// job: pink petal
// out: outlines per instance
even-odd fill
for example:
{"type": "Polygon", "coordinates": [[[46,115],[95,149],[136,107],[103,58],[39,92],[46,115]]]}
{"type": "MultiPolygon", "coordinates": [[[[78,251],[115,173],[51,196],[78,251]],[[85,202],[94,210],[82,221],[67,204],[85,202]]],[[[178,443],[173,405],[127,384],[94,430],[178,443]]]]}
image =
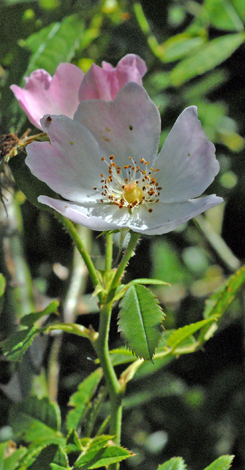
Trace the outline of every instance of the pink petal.
{"type": "Polygon", "coordinates": [[[16,85],[10,87],[19,102],[20,107],[24,110],[32,124],[41,130],[40,119],[46,114],[63,114],[72,118],[76,110],[79,103],[78,97],[78,93],[84,74],[81,69],[72,64],[66,63],[61,63],[57,68],[53,78],[44,70],[40,69],[33,72],[30,77],[25,79],[26,83],[23,89],[16,85]]]}
{"type": "Polygon", "coordinates": [[[96,191],[92,188],[100,184],[101,177],[100,174],[107,168],[101,160],[103,154],[94,138],[86,128],[79,123],[65,116],[45,116],[41,121],[45,132],[49,135],[51,142],[34,142],[27,146],[27,155],[26,162],[33,174],[46,183],[55,191],[65,198],[78,202],[93,201],[102,195],[96,196],[96,191]]]}
{"type": "Polygon", "coordinates": [[[114,100],[119,90],[129,82],[135,82],[142,86],[142,78],[146,72],[146,66],[144,61],[139,56],[132,54],[128,54],[120,60],[116,68],[113,68],[108,62],[102,62],[102,69],[94,63],[85,75],[80,88],[79,95],[80,101],[83,101],[93,99],[101,99],[107,101],[114,100]]]}
{"type": "Polygon", "coordinates": [[[129,83],[120,91],[114,101],[107,102],[99,100],[87,101],[80,103],[74,118],[86,127],[94,136],[100,146],[108,156],[114,154],[116,164],[120,166],[126,165],[130,163],[129,156],[139,164],[141,158],[151,161],[157,154],[159,142],[160,130],[160,118],[159,111],[146,92],[142,87],[135,83],[129,83]]]}
{"type": "Polygon", "coordinates": [[[202,128],[201,124],[197,116],[197,109],[194,105],[183,111],[175,123],[165,142],[159,155],[156,160],[155,165],[160,170],[158,176],[158,182],[162,189],[160,196],[161,202],[174,202],[183,201],[201,195],[206,188],[212,183],[219,170],[219,164],[215,157],[215,147],[208,139],[202,128]]]}

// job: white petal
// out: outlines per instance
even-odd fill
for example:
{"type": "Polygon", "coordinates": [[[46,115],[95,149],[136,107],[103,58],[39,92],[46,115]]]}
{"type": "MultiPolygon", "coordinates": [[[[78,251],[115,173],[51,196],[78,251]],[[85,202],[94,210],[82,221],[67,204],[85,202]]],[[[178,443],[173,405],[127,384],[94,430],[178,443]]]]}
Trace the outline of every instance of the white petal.
{"type": "Polygon", "coordinates": [[[153,205],[153,212],[149,213],[145,207],[141,206],[144,210],[145,214],[141,214],[141,227],[139,223],[134,226],[132,222],[129,227],[134,231],[150,235],[158,235],[170,232],[175,229],[180,225],[193,218],[205,211],[210,209],[223,202],[223,199],[214,195],[204,197],[179,203],[159,203],[154,207],[153,205]]]}
{"type": "Polygon", "coordinates": [[[215,157],[215,147],[208,139],[202,128],[201,124],[197,117],[197,111],[195,105],[184,110],[177,120],[167,138],[158,157],[157,158],[155,164],[160,170],[157,176],[159,185],[163,188],[160,194],[160,200],[163,202],[175,202],[182,201],[199,196],[213,181],[219,170],[219,164],[215,157]]]}
{"type": "Polygon", "coordinates": [[[106,164],[101,161],[102,152],[94,138],[86,128],[79,123],[65,116],[45,116],[42,120],[43,129],[50,136],[51,142],[34,142],[27,146],[27,155],[26,162],[33,174],[46,183],[55,191],[60,194],[65,198],[77,202],[83,202],[86,200],[95,200],[102,197],[93,188],[98,186],[101,187],[101,173],[108,170],[106,164]]]}
{"type": "Polygon", "coordinates": [[[105,151],[108,156],[114,155],[116,163],[121,166],[126,165],[130,163],[128,157],[132,157],[138,164],[142,157],[151,162],[158,150],[160,130],[160,118],[159,111],[146,92],[140,85],[131,82],[120,90],[115,100],[107,102],[100,100],[94,100],[82,102],[79,106],[74,118],[82,124],[92,133],[102,149],[105,151]]]}
{"type": "Polygon", "coordinates": [[[65,217],[74,222],[87,227],[93,230],[100,231],[104,231],[117,229],[118,227],[116,223],[109,223],[101,217],[93,216],[88,216],[85,211],[83,207],[69,202],[51,198],[46,196],[39,196],[38,199],[39,202],[48,206],[52,208],[58,212],[65,217]]]}

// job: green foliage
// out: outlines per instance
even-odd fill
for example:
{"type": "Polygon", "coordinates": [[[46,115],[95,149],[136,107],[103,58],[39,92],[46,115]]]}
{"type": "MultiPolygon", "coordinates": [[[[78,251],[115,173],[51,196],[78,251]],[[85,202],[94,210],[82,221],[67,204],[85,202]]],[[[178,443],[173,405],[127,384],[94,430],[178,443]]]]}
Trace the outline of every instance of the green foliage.
{"type": "Polygon", "coordinates": [[[51,470],[70,470],[70,466],[69,466],[67,457],[66,455],[57,444],[51,444],[44,448],[38,454],[33,463],[29,467],[29,464],[27,468],[31,470],[40,470],[47,468],[47,464],[51,470]]]}
{"type": "MultiPolygon", "coordinates": [[[[183,459],[180,457],[174,457],[176,458],[172,458],[163,464],[158,467],[157,470],[184,470],[187,468],[185,463],[183,459]]],[[[230,467],[231,463],[233,459],[233,456],[222,456],[216,460],[210,465],[203,470],[228,470],[230,467]]]]}
{"type": "Polygon", "coordinates": [[[69,405],[75,408],[69,411],[66,422],[68,431],[77,429],[81,422],[84,418],[89,406],[93,396],[96,391],[102,376],[102,370],[100,368],[96,370],[81,383],[78,388],[78,391],[73,394],[70,398],[69,405]]]}
{"type": "Polygon", "coordinates": [[[128,348],[132,350],[134,354],[145,359],[146,360],[151,359],[158,344],[161,338],[162,332],[162,323],[164,315],[159,305],[159,302],[149,289],[141,285],[131,285],[121,301],[118,326],[127,344],[128,348]]]}
{"type": "Polygon", "coordinates": [[[11,443],[6,442],[6,443],[0,445],[2,445],[6,446],[6,451],[10,450],[10,454],[9,456],[7,451],[8,456],[0,460],[0,464],[2,465],[2,470],[14,470],[18,467],[20,462],[27,452],[27,448],[22,446],[18,449],[11,448],[11,443]]]}
{"type": "Polygon", "coordinates": [[[20,323],[24,328],[23,330],[15,332],[8,338],[1,343],[3,350],[4,354],[9,360],[14,361],[20,361],[23,355],[31,344],[36,334],[40,333],[40,328],[34,324],[40,319],[52,313],[57,313],[59,302],[53,301],[44,310],[40,312],[32,313],[21,318],[20,323]]]}
{"type": "Polygon", "coordinates": [[[185,470],[186,468],[186,466],[184,460],[180,457],[174,457],[176,458],[172,458],[163,464],[158,467],[157,470],[185,470]]]}
{"type": "Polygon", "coordinates": [[[179,86],[196,76],[201,75],[208,71],[209,71],[227,59],[244,41],[244,33],[238,33],[216,38],[214,39],[200,48],[195,54],[180,62],[170,73],[170,80],[172,85],[179,86]]]}
{"type": "Polygon", "coordinates": [[[114,445],[112,441],[112,436],[99,436],[86,442],[86,446],[82,453],[76,461],[73,469],[82,470],[86,470],[90,469],[99,468],[124,460],[129,457],[133,456],[133,454],[127,450],[121,447],[114,445]]]}
{"type": "Polygon", "coordinates": [[[53,403],[51,403],[47,397],[45,397],[39,400],[38,398],[33,396],[23,401],[22,403],[13,405],[11,410],[10,421],[14,431],[17,436],[22,436],[26,441],[31,443],[48,445],[52,443],[63,444],[65,443],[64,438],[60,432],[61,420],[60,411],[57,405],[53,403]]]}
{"type": "Polygon", "coordinates": [[[228,456],[222,456],[216,460],[210,465],[203,470],[228,470],[230,467],[234,456],[230,456],[226,455],[228,456]]]}
{"type": "Polygon", "coordinates": [[[0,272],[0,297],[2,297],[4,293],[6,285],[6,282],[4,277],[0,272]]]}
{"type": "Polygon", "coordinates": [[[232,31],[241,31],[244,29],[243,24],[236,10],[232,4],[229,0],[206,0],[204,4],[203,15],[208,15],[208,19],[212,25],[219,29],[223,30],[232,31]]]}
{"type": "Polygon", "coordinates": [[[23,45],[32,51],[32,55],[26,73],[27,77],[34,69],[42,68],[46,70],[52,75],[60,62],[70,62],[74,56],[84,32],[84,24],[81,16],[77,14],[64,18],[61,22],[54,23],[42,29],[37,33],[35,33],[25,40],[23,45]]]}

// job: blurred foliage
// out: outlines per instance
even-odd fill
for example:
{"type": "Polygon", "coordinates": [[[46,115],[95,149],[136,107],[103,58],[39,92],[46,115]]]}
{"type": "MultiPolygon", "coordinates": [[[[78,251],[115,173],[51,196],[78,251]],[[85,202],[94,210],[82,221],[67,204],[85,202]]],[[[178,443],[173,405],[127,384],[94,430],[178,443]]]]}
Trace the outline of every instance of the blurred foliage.
{"type": "MultiPolygon", "coordinates": [[[[245,257],[245,166],[244,162],[245,132],[244,116],[245,102],[244,26],[245,22],[244,0],[153,0],[132,1],[128,0],[2,0],[0,7],[0,118],[1,135],[13,132],[19,136],[30,126],[8,87],[14,83],[23,86],[23,78],[36,68],[44,68],[52,75],[60,61],[70,61],[87,71],[93,62],[100,64],[104,59],[114,65],[127,53],[137,53],[147,62],[148,72],[143,82],[151,97],[159,107],[163,123],[161,143],[184,107],[195,104],[206,133],[216,145],[221,171],[209,190],[225,197],[226,205],[215,208],[199,219],[199,226],[192,222],[163,237],[143,238],[128,267],[127,280],[150,276],[171,283],[171,287],[155,286],[154,291],[165,310],[166,339],[170,330],[201,321],[206,299],[237,269],[245,257]]],[[[123,445],[138,455],[122,463],[122,469],[155,470],[159,464],[175,455],[182,455],[189,469],[196,470],[206,467],[221,454],[235,454],[233,470],[244,470],[245,463],[244,319],[244,294],[241,290],[222,319],[218,331],[205,346],[205,350],[182,356],[178,360],[163,359],[161,365],[146,364],[139,369],[134,380],[128,384],[128,394],[125,400],[123,445]]],[[[57,221],[47,212],[41,212],[18,191],[12,196],[15,188],[6,164],[0,161],[1,193],[8,215],[2,204],[0,214],[0,235],[1,239],[0,270],[7,282],[0,276],[1,341],[14,329],[22,317],[36,308],[43,311],[52,298],[61,298],[61,315],[65,320],[72,295],[68,287],[72,280],[76,293],[75,316],[87,329],[91,323],[96,330],[98,321],[96,301],[89,303],[92,289],[82,265],[73,257],[72,243],[57,221]]],[[[25,353],[23,363],[15,367],[3,359],[1,363],[0,440],[5,441],[14,437],[13,418],[17,408],[12,406],[33,391],[40,397],[48,393],[59,402],[63,416],[67,415],[67,405],[70,395],[75,393],[80,382],[94,371],[94,353],[88,341],[68,334],[61,340],[57,334],[48,343],[41,338],[25,353]],[[60,366],[57,372],[51,367],[58,357],[60,366]],[[12,428],[7,419],[11,409],[12,428]]],[[[93,258],[98,269],[102,268],[104,254],[101,239],[88,236],[86,243],[92,245],[93,258]]],[[[116,311],[111,331],[111,343],[114,348],[122,346],[117,333],[116,311]]],[[[17,457],[23,459],[26,450],[23,446],[17,457]]],[[[15,157],[10,163],[14,173],[15,157]]],[[[17,169],[15,175],[18,184],[17,169]]]]}

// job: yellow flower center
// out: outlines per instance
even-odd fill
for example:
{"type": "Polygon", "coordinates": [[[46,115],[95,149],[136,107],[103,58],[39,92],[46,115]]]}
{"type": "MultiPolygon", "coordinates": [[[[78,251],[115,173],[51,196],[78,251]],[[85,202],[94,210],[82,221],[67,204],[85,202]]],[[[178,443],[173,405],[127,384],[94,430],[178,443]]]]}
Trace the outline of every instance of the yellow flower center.
{"type": "Polygon", "coordinates": [[[101,202],[115,204],[121,209],[126,208],[131,211],[142,204],[145,204],[149,212],[153,212],[152,205],[154,203],[158,203],[159,201],[158,197],[162,188],[158,186],[157,181],[153,175],[154,172],[160,171],[151,167],[148,171],[149,162],[148,162],[143,158],[140,159],[140,164],[145,166],[142,169],[130,156],[129,158],[131,164],[120,167],[113,160],[116,158],[112,155],[109,157],[110,163],[107,163],[105,157],[101,158],[108,166],[109,175],[106,177],[101,173],[101,190],[95,186],[94,190],[99,191],[102,197],[101,202]]]}
{"type": "Polygon", "coordinates": [[[142,198],[144,194],[141,188],[137,187],[137,186],[136,182],[128,184],[127,183],[124,187],[123,192],[124,197],[128,203],[131,203],[135,201],[139,202],[142,201],[142,198]]]}

